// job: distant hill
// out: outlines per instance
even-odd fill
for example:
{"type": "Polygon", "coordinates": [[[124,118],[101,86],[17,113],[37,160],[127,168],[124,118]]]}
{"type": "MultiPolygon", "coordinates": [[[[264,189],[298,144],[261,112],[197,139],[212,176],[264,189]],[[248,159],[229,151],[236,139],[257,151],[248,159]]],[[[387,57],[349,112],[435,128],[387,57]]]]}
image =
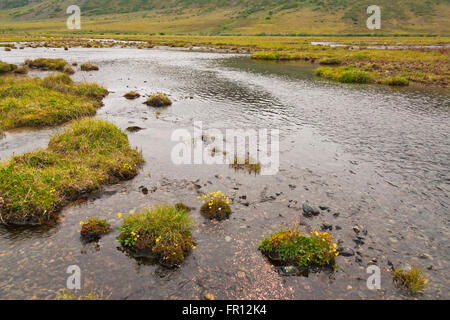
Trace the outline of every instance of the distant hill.
{"type": "Polygon", "coordinates": [[[79,4],[87,30],[106,32],[148,32],[212,34],[277,34],[299,33],[322,34],[355,33],[371,33],[366,27],[366,8],[375,3],[382,8],[382,28],[379,33],[450,34],[450,0],[268,0],[77,0],[0,0],[0,25],[1,29],[26,30],[47,30],[62,31],[65,27],[66,8],[73,4],[79,4]]]}

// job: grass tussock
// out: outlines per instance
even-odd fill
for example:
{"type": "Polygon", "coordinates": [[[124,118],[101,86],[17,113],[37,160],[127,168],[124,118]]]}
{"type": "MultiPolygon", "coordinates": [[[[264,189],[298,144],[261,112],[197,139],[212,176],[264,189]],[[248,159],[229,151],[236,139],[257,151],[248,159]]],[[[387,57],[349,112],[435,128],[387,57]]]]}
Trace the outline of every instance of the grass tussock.
{"type": "Polygon", "coordinates": [[[87,62],[82,64],[81,63],[80,67],[82,71],[98,71],[99,69],[99,67],[90,63],[91,62],[87,62]]]}
{"type": "Polygon", "coordinates": [[[76,200],[91,192],[99,189],[101,185],[115,183],[121,180],[131,179],[137,174],[139,165],[143,162],[141,153],[130,147],[127,135],[114,125],[106,121],[86,118],[72,122],[65,131],[51,137],[47,150],[42,149],[16,156],[0,165],[0,194],[3,200],[0,209],[0,221],[9,224],[41,224],[54,218],[61,207],[70,201],[76,200]]]}
{"type": "Polygon", "coordinates": [[[252,158],[248,156],[244,159],[241,159],[236,156],[235,156],[233,161],[234,162],[230,164],[230,167],[236,170],[242,170],[246,171],[250,174],[260,174],[261,170],[261,163],[253,160],[252,158]]]}
{"type": "Polygon", "coordinates": [[[109,233],[112,229],[111,225],[104,219],[99,219],[95,217],[86,217],[86,221],[80,221],[81,228],[80,233],[81,236],[84,241],[89,242],[96,241],[100,239],[102,235],[109,233]]]}
{"type": "Polygon", "coordinates": [[[220,221],[223,220],[228,219],[232,212],[228,202],[230,202],[229,198],[220,191],[215,192],[211,192],[203,195],[198,199],[202,199],[203,203],[199,212],[205,217],[212,220],[212,219],[220,221]]]}
{"type": "Polygon", "coordinates": [[[365,71],[361,71],[353,67],[347,66],[335,68],[331,67],[321,67],[316,70],[316,75],[324,78],[333,80],[344,83],[356,83],[363,84],[371,82],[372,80],[371,74],[365,71]]]}
{"type": "Polygon", "coordinates": [[[410,270],[406,270],[401,268],[394,271],[394,279],[396,284],[408,290],[413,294],[423,292],[427,285],[428,281],[423,274],[423,271],[417,268],[411,268],[410,270]]]}
{"type": "Polygon", "coordinates": [[[310,236],[305,235],[295,229],[290,230],[284,230],[274,233],[270,238],[264,239],[259,246],[259,250],[273,262],[277,265],[307,267],[326,267],[328,266],[336,268],[335,258],[338,254],[337,249],[337,245],[333,242],[333,238],[330,234],[323,232],[313,231],[310,236]]]}
{"type": "Polygon", "coordinates": [[[140,94],[134,91],[131,91],[127,93],[123,96],[127,99],[131,100],[136,99],[140,97],[140,94]]]}
{"type": "Polygon", "coordinates": [[[158,107],[168,106],[172,105],[172,102],[168,96],[162,93],[152,94],[146,101],[145,104],[149,106],[158,107]]]}
{"type": "Polygon", "coordinates": [[[139,213],[131,215],[125,218],[120,229],[121,234],[117,239],[124,247],[133,251],[145,252],[157,258],[162,265],[172,267],[180,264],[194,247],[191,232],[192,222],[187,210],[178,207],[165,205],[157,205],[157,206],[147,209],[139,213]]]}
{"type": "Polygon", "coordinates": [[[97,109],[102,106],[102,99],[107,95],[108,91],[95,83],[83,83],[75,84],[67,74],[60,73],[47,76],[43,79],[26,77],[17,77],[11,76],[0,78],[0,132],[9,129],[21,127],[30,127],[51,126],[60,124],[78,118],[95,115],[97,109]]]}
{"type": "Polygon", "coordinates": [[[5,62],[0,61],[0,75],[3,74],[9,73],[13,72],[18,68],[17,65],[5,63],[5,62]]]}
{"type": "Polygon", "coordinates": [[[42,58],[38,58],[34,60],[26,60],[25,63],[28,67],[34,69],[38,69],[46,71],[58,71],[63,72],[69,74],[74,74],[75,72],[70,66],[64,59],[54,59],[42,58]]]}

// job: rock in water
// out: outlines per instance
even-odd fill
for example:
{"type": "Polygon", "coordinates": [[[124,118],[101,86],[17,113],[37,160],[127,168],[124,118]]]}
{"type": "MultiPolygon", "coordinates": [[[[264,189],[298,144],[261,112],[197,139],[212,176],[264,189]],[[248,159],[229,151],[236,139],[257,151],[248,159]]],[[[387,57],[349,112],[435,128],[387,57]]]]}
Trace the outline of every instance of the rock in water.
{"type": "Polygon", "coordinates": [[[317,209],[313,207],[306,204],[303,204],[303,211],[304,215],[309,216],[307,217],[316,216],[320,214],[320,211],[317,209]]]}

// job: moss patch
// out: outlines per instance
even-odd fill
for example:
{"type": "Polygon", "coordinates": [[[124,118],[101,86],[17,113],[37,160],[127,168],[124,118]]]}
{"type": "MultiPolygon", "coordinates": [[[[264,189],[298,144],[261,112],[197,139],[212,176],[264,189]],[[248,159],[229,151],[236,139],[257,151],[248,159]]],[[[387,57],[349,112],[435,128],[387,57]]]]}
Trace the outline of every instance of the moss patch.
{"type": "Polygon", "coordinates": [[[270,238],[263,240],[259,247],[260,251],[272,261],[276,264],[286,266],[313,267],[332,267],[336,268],[335,258],[338,254],[336,247],[338,246],[333,243],[333,237],[326,232],[322,233],[317,231],[312,232],[311,236],[307,236],[296,230],[282,230],[272,235],[270,238]]]}
{"type": "Polygon", "coordinates": [[[186,209],[165,205],[159,205],[152,208],[147,209],[139,213],[129,216],[124,219],[123,224],[120,228],[121,233],[118,239],[122,246],[136,253],[146,253],[151,256],[159,259],[159,263],[165,266],[171,267],[179,265],[184,259],[194,246],[192,241],[191,230],[192,222],[186,209]]]}
{"type": "Polygon", "coordinates": [[[48,76],[42,80],[38,78],[8,76],[0,78],[0,131],[21,127],[37,127],[51,125],[57,125],[79,117],[95,115],[96,111],[102,104],[102,99],[108,92],[106,89],[94,83],[86,83],[74,84],[70,77],[65,74],[57,74],[48,76]]]}
{"type": "Polygon", "coordinates": [[[82,64],[81,63],[80,67],[82,71],[98,71],[99,69],[99,67],[90,63],[91,62],[87,62],[82,64]]]}
{"type": "Polygon", "coordinates": [[[109,233],[112,229],[110,224],[104,219],[99,219],[95,217],[87,217],[85,222],[81,221],[80,223],[81,227],[80,234],[82,238],[85,242],[89,242],[96,241],[100,239],[102,235],[109,233]]]}
{"type": "Polygon", "coordinates": [[[140,97],[140,94],[134,91],[131,91],[127,93],[123,96],[127,99],[132,100],[140,97]]]}
{"type": "Polygon", "coordinates": [[[409,270],[405,270],[401,268],[394,271],[394,280],[396,284],[403,288],[407,289],[409,291],[413,294],[423,292],[426,287],[428,280],[423,276],[423,271],[417,268],[412,268],[409,270]]]}
{"type": "Polygon", "coordinates": [[[191,211],[191,208],[184,204],[185,203],[180,202],[178,203],[177,203],[173,206],[178,210],[183,210],[189,212],[191,211]]]}
{"type": "Polygon", "coordinates": [[[46,150],[38,150],[14,157],[10,160],[0,165],[0,195],[5,203],[0,209],[0,218],[2,222],[12,224],[41,224],[52,219],[65,203],[81,198],[90,192],[100,189],[101,184],[109,184],[132,178],[137,175],[138,167],[143,161],[141,153],[131,148],[126,134],[121,131],[114,125],[102,120],[85,118],[73,122],[65,131],[52,137],[46,150]]]}
{"type": "Polygon", "coordinates": [[[146,101],[145,104],[149,106],[158,107],[168,106],[172,105],[172,102],[168,96],[164,94],[160,93],[156,94],[154,94],[149,97],[146,101]]]}

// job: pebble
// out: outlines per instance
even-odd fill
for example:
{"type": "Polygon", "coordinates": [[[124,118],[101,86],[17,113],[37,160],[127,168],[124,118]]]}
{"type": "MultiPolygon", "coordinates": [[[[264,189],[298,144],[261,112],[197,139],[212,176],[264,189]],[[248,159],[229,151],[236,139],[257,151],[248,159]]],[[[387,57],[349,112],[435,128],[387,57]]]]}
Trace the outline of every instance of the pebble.
{"type": "Polygon", "coordinates": [[[229,236],[226,236],[225,239],[226,242],[229,242],[233,239],[229,236]]]}
{"type": "Polygon", "coordinates": [[[389,237],[389,240],[393,243],[397,243],[398,241],[398,240],[392,237],[389,237]]]}
{"type": "Polygon", "coordinates": [[[433,260],[432,256],[426,253],[424,253],[419,256],[420,259],[424,259],[433,260]]]}
{"type": "Polygon", "coordinates": [[[315,208],[310,206],[306,204],[303,204],[303,211],[306,216],[316,216],[320,214],[320,211],[315,208]]]}

